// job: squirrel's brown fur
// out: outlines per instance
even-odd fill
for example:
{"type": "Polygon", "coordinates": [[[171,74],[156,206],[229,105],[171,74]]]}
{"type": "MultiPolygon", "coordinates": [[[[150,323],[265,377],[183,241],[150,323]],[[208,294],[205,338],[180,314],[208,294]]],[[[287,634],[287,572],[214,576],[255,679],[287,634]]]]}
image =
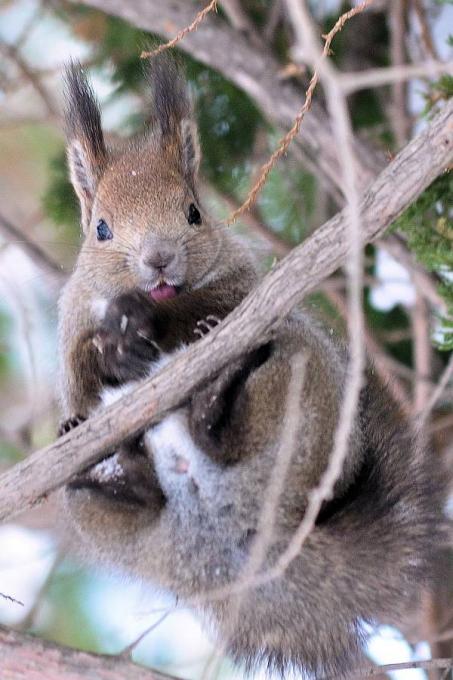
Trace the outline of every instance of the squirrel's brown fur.
{"type": "MultiPolygon", "coordinates": [[[[183,598],[191,598],[236,581],[246,564],[279,450],[294,356],[302,352],[305,361],[298,402],[297,443],[275,517],[275,531],[262,569],[274,565],[304,516],[310,491],[318,482],[328,463],[344,390],[348,358],[339,345],[306,314],[295,314],[281,325],[273,340],[224,369],[192,397],[189,403],[146,433],[143,443],[127,442],[119,453],[78,476],[66,490],[65,499],[80,552],[170,589],[183,598]]],[[[86,237],[76,270],[63,295],[60,309],[64,416],[87,415],[98,405],[102,388],[134,381],[162,354],[192,339],[196,322],[210,314],[223,318],[255,284],[255,270],[246,250],[222,230],[216,231],[202,210],[203,225],[195,229],[187,225],[188,203],[199,204],[196,185],[196,135],[181,80],[161,60],[156,69],[155,126],[147,137],[116,153],[105,149],[94,99],[78,70],[70,69],[69,160],[73,180],[81,200],[86,237]],[[147,282],[137,274],[137,261],[163,244],[179,248],[181,293],[170,300],[154,304],[147,295],[147,282]],[[97,245],[94,232],[99,218],[111,223],[114,239],[97,245]],[[92,311],[96,297],[108,298],[107,315],[100,321],[92,311]]],[[[358,657],[366,622],[397,622],[415,607],[422,591],[428,584],[440,538],[442,491],[437,462],[416,446],[394,403],[369,372],[349,443],[348,455],[332,498],[325,501],[315,526],[296,559],[280,577],[247,592],[233,632],[229,624],[229,597],[200,606],[215,622],[232,655],[250,666],[261,659],[280,669],[292,665],[321,677],[326,673],[337,676],[358,657]]]]}

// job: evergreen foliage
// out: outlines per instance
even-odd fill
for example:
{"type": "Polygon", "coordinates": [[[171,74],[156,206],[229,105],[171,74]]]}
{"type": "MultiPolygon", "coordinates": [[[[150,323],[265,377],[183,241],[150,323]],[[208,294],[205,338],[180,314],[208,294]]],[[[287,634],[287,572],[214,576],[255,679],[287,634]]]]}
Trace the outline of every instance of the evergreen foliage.
{"type": "Polygon", "coordinates": [[[414,202],[396,222],[393,227],[406,235],[409,247],[414,253],[418,261],[430,271],[437,273],[441,282],[438,287],[438,291],[446,303],[448,311],[448,317],[440,320],[441,326],[441,336],[437,343],[440,348],[447,350],[453,349],[453,215],[452,211],[453,179],[452,173],[448,171],[433,182],[429,188],[414,202]]]}

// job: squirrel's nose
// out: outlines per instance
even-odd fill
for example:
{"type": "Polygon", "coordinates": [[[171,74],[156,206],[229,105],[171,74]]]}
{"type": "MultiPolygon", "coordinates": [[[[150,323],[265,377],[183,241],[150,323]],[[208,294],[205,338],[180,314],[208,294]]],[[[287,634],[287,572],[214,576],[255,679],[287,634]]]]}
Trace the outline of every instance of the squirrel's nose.
{"type": "Polygon", "coordinates": [[[175,253],[170,251],[164,250],[161,249],[148,256],[145,260],[145,264],[150,267],[155,269],[161,272],[175,259],[175,253]]]}

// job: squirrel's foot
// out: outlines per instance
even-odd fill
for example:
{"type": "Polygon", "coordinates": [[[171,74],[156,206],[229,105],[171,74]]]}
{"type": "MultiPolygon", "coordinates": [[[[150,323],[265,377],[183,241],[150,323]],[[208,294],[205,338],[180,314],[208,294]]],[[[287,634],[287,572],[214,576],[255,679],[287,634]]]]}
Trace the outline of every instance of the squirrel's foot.
{"type": "Polygon", "coordinates": [[[66,434],[86,420],[86,417],[79,415],[74,415],[64,421],[59,425],[58,432],[58,438],[66,434]]]}
{"type": "Polygon", "coordinates": [[[230,463],[238,461],[238,454],[235,445],[237,438],[237,428],[240,428],[246,408],[247,394],[246,384],[251,374],[261,366],[269,358],[272,344],[268,343],[244,355],[227,366],[207,385],[195,393],[191,398],[189,414],[189,423],[191,434],[196,444],[217,462],[230,463]]]}
{"type": "Polygon", "coordinates": [[[204,319],[197,321],[197,328],[195,328],[193,332],[201,337],[203,337],[211,331],[215,327],[221,322],[221,319],[213,315],[209,315],[204,319]]]}
{"type": "Polygon", "coordinates": [[[93,343],[101,355],[105,374],[107,378],[121,383],[140,378],[148,375],[150,363],[160,355],[160,348],[153,338],[155,310],[153,305],[147,297],[142,293],[135,291],[120,296],[111,302],[107,309],[102,325],[93,337],[93,343]]]}
{"type": "Polygon", "coordinates": [[[192,436],[199,447],[214,458],[220,458],[221,442],[224,428],[231,420],[231,412],[234,407],[234,400],[231,393],[241,368],[241,360],[232,363],[206,386],[194,394],[191,399],[189,422],[192,436]]]}

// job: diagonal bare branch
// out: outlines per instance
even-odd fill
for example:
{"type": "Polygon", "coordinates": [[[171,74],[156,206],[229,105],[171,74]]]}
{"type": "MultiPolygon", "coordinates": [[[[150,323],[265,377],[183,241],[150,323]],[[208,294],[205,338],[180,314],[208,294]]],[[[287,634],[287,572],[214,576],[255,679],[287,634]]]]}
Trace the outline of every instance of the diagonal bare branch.
{"type": "MultiPolygon", "coordinates": [[[[35,453],[0,477],[0,520],[5,520],[34,505],[49,493],[65,483],[80,469],[95,462],[104,453],[111,450],[126,437],[161,419],[164,414],[181,404],[211,375],[255,345],[268,339],[277,325],[303,297],[344,262],[349,252],[347,215],[342,211],[327,222],[271,270],[262,282],[226,320],[205,337],[180,354],[154,378],[148,380],[99,415],[83,424],[53,444],[35,453]]],[[[359,206],[362,224],[361,244],[377,239],[395,219],[453,161],[453,101],[449,101],[428,126],[401,151],[362,196],[359,206]]]]}

